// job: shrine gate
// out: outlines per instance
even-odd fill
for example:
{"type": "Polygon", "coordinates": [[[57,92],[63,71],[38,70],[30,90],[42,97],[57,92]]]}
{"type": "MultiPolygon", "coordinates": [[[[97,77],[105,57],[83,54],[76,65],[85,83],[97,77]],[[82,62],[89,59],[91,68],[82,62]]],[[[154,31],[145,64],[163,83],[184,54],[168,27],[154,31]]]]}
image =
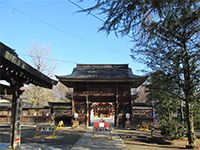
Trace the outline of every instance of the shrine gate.
{"type": "Polygon", "coordinates": [[[73,70],[72,74],[63,76],[56,76],[59,80],[61,82],[69,88],[73,88],[72,105],[72,113],[78,113],[79,117],[79,123],[87,127],[91,125],[96,118],[110,119],[113,123],[115,127],[123,127],[125,122],[125,114],[129,112],[132,116],[132,100],[131,89],[136,88],[142,84],[147,78],[146,76],[141,76],[133,75],[132,70],[128,66],[128,64],[78,64],[73,70]]]}

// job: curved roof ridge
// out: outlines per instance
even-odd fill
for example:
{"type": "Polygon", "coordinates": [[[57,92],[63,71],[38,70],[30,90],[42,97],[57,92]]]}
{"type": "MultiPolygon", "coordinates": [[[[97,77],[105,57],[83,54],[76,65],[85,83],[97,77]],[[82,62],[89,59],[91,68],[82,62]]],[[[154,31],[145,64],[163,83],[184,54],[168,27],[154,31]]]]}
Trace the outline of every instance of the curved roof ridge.
{"type": "Polygon", "coordinates": [[[78,64],[77,67],[74,68],[72,73],[69,75],[60,76],[56,76],[59,80],[59,81],[64,83],[66,85],[71,85],[71,83],[82,82],[127,82],[136,83],[138,82],[143,83],[147,78],[146,76],[142,76],[134,75],[132,72],[131,68],[128,67],[128,64],[124,64],[120,65],[116,64],[78,64]]]}
{"type": "Polygon", "coordinates": [[[106,68],[104,69],[109,68],[117,68],[128,69],[128,64],[77,64],[77,67],[75,68],[83,68],[81,69],[86,68],[106,68]]]}

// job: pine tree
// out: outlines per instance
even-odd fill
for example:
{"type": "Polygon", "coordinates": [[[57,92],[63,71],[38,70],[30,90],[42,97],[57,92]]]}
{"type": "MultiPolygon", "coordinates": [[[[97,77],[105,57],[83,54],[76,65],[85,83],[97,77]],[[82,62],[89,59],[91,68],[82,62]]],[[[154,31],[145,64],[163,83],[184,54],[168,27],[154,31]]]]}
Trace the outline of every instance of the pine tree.
{"type": "Polygon", "coordinates": [[[139,60],[146,64],[152,71],[163,71],[175,84],[175,86],[182,92],[174,93],[181,99],[185,101],[186,107],[185,111],[186,115],[186,120],[188,132],[188,141],[190,146],[194,145],[195,135],[194,137],[193,106],[193,102],[195,101],[200,89],[200,46],[199,42],[200,20],[200,6],[198,1],[192,0],[111,0],[96,0],[96,5],[85,10],[86,12],[90,13],[91,11],[98,10],[100,14],[104,14],[105,21],[100,30],[106,31],[107,33],[114,32],[118,35],[128,35],[133,37],[133,41],[137,43],[131,50],[133,59],[139,60]]]}

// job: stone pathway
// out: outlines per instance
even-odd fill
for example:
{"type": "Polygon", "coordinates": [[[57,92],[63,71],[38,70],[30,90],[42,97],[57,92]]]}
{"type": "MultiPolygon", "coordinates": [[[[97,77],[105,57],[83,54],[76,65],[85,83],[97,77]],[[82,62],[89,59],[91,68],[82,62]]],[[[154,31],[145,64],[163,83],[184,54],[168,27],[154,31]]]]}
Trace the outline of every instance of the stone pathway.
{"type": "Polygon", "coordinates": [[[115,136],[115,134],[112,138],[112,140],[107,136],[109,135],[97,135],[93,136],[92,133],[87,132],[82,136],[72,148],[71,150],[102,150],[127,150],[125,145],[124,143],[119,136],[115,136]]]}

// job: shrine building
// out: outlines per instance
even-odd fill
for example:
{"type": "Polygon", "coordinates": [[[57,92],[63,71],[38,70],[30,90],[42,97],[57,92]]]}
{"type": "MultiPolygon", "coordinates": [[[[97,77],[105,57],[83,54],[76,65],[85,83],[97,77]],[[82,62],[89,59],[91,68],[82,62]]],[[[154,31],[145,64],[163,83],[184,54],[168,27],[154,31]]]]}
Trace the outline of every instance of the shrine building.
{"type": "Polygon", "coordinates": [[[110,122],[116,127],[124,127],[126,119],[125,114],[129,113],[131,119],[133,112],[132,113],[133,101],[133,95],[131,91],[141,85],[147,78],[147,76],[138,76],[133,74],[131,68],[128,67],[128,64],[78,64],[73,70],[73,71],[70,75],[60,76],[56,76],[59,80],[62,83],[69,88],[73,88],[72,103],[72,113],[78,113],[78,119],[80,124],[87,127],[92,125],[94,121],[104,118],[103,119],[110,122]]]}

